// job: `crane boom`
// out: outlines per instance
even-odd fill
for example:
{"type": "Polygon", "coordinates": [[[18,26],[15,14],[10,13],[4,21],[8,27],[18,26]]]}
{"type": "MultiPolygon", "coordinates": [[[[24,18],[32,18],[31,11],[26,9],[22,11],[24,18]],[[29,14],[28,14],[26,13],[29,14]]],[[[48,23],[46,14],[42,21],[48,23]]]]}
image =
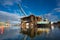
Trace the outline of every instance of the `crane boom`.
{"type": "Polygon", "coordinates": [[[18,2],[18,6],[21,11],[24,15],[25,16],[27,16],[25,12],[19,3],[18,2]]]}

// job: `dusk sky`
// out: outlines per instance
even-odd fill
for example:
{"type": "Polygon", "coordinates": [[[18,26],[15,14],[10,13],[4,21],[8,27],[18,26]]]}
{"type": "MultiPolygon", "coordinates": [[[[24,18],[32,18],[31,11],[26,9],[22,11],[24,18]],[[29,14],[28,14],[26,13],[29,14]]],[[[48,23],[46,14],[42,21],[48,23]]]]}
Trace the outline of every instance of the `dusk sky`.
{"type": "Polygon", "coordinates": [[[33,15],[40,16],[47,18],[51,21],[55,21],[60,20],[60,0],[0,0],[0,21],[5,21],[9,20],[15,22],[16,22],[20,19],[19,18],[24,16],[23,13],[22,14],[19,8],[18,9],[17,3],[21,4],[21,6],[27,15],[30,15],[32,12],[33,15]]]}

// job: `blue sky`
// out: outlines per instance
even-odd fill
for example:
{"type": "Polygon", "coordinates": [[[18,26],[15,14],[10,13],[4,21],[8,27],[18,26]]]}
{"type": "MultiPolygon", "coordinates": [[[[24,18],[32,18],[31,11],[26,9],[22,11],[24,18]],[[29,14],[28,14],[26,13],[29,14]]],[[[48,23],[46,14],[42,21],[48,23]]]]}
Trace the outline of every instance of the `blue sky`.
{"type": "Polygon", "coordinates": [[[0,21],[4,20],[3,21],[11,20],[9,21],[14,21],[14,22],[19,20],[20,17],[24,16],[21,12],[17,5],[18,1],[21,5],[21,6],[24,10],[27,15],[31,15],[29,14],[31,13],[37,16],[42,16],[49,19],[51,21],[55,21],[60,20],[60,0],[0,0],[0,18],[1,20],[0,21]],[[8,15],[7,16],[7,14],[8,14],[8,15]],[[3,15],[3,16],[2,17],[2,15],[3,15]],[[10,15],[10,16],[9,17],[9,15],[10,15]],[[3,18],[4,18],[4,19],[3,20],[3,18]],[[13,18],[14,18],[14,19],[13,20],[13,18]]]}

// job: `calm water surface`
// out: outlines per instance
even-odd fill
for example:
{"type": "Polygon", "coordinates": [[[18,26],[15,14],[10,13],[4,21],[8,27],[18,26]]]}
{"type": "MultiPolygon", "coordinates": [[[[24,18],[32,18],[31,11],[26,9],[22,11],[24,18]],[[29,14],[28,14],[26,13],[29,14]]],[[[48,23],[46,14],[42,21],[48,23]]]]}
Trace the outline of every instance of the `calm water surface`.
{"type": "MultiPolygon", "coordinates": [[[[23,40],[26,35],[24,35],[20,33],[18,32],[20,32],[20,28],[18,27],[11,27],[7,29],[6,27],[4,30],[4,34],[1,35],[0,33],[0,40],[23,40]]],[[[32,39],[35,40],[60,40],[60,29],[59,28],[55,28],[55,29],[50,31],[49,34],[45,34],[43,33],[42,35],[38,35],[32,39]]],[[[27,40],[30,40],[31,38],[29,36],[25,39],[27,40]]]]}

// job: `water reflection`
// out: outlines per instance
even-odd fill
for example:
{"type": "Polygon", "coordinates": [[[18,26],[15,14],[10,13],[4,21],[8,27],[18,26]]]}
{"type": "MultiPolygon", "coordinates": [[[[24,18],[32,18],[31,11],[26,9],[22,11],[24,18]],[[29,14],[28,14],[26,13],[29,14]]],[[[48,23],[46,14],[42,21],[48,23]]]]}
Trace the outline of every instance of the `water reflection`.
{"type": "MultiPolygon", "coordinates": [[[[20,33],[20,27],[9,27],[11,28],[6,29],[8,28],[3,29],[6,30],[3,32],[5,33],[1,35],[0,33],[0,40],[23,40],[26,35],[20,33]]],[[[55,29],[50,31],[49,34],[42,33],[42,35],[37,35],[32,39],[35,40],[59,40],[60,38],[60,29],[59,28],[55,28],[55,29]]],[[[31,40],[29,36],[28,36],[26,40],[31,40]]]]}

